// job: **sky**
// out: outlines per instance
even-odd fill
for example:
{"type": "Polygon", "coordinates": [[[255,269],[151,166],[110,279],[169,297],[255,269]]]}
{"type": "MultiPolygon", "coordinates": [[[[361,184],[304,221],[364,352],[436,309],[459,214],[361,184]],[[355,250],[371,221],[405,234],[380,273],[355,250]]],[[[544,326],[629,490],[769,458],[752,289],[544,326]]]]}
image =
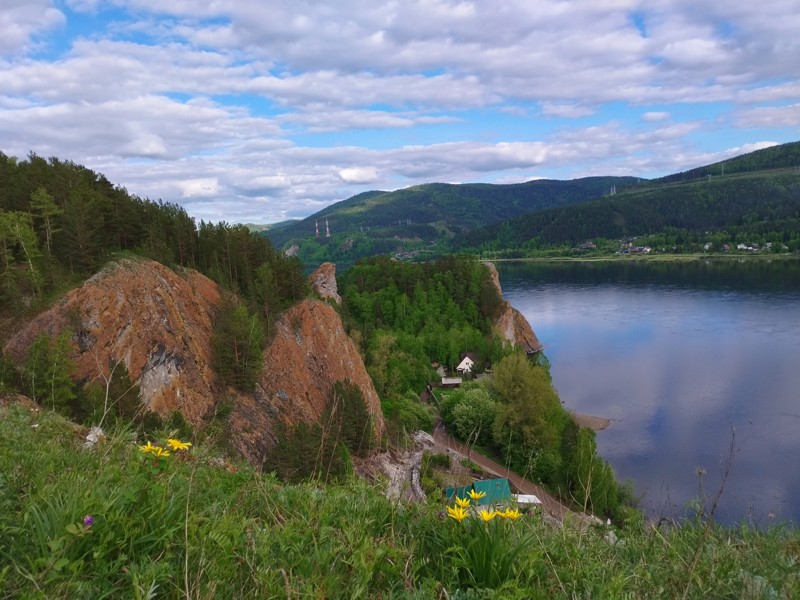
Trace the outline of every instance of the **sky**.
{"type": "Polygon", "coordinates": [[[392,190],[428,182],[515,183],[539,178],[566,179],[596,175],[663,176],[775,144],[800,140],[800,0],[762,0],[758,2],[712,2],[703,0],[109,0],[2,0],[0,7],[0,151],[23,160],[30,152],[86,165],[137,196],[181,204],[196,220],[265,223],[306,216],[365,190],[392,190]]]}

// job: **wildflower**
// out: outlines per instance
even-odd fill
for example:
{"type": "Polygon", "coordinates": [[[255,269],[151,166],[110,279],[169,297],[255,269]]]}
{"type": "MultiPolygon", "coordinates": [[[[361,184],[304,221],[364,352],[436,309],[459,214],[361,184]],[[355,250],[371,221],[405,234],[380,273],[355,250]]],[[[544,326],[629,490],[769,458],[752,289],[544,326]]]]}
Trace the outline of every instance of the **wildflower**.
{"type": "Polygon", "coordinates": [[[488,522],[492,520],[495,516],[503,514],[493,510],[482,510],[478,512],[480,516],[484,522],[488,522]]]}
{"type": "Polygon", "coordinates": [[[85,515],[83,519],[83,526],[87,528],[92,526],[94,522],[94,517],[91,515],[85,515]]]}
{"type": "Polygon", "coordinates": [[[456,497],[455,502],[458,507],[462,508],[466,508],[470,505],[470,501],[468,498],[464,498],[456,497]]]}
{"type": "Polygon", "coordinates": [[[470,490],[468,494],[472,500],[476,501],[476,502],[486,496],[486,492],[477,492],[473,489],[471,490],[470,490]]]}
{"type": "Polygon", "coordinates": [[[182,442],[176,439],[168,439],[167,444],[171,447],[173,451],[182,450],[188,450],[191,445],[192,447],[192,442],[182,442]]]}
{"type": "Polygon", "coordinates": [[[447,507],[448,516],[456,520],[460,523],[467,517],[467,512],[466,508],[458,507],[447,507]]]}
{"type": "Polygon", "coordinates": [[[139,447],[139,450],[144,453],[155,453],[156,448],[158,448],[158,446],[153,446],[149,440],[146,445],[142,446],[139,447]]]}
{"type": "Polygon", "coordinates": [[[502,517],[506,519],[516,520],[522,516],[522,514],[519,510],[515,509],[508,508],[503,512],[497,513],[502,517]]]}
{"type": "Polygon", "coordinates": [[[165,457],[169,457],[170,453],[163,448],[155,445],[154,450],[150,451],[158,458],[165,457]]]}

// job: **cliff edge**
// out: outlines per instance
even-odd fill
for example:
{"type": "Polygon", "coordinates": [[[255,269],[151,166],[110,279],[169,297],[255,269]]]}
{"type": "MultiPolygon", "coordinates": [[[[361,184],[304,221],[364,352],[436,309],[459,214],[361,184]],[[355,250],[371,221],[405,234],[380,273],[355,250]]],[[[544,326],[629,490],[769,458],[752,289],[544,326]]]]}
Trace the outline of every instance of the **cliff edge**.
{"type": "MultiPolygon", "coordinates": [[[[71,354],[77,382],[96,380],[102,385],[116,363],[124,363],[131,380],[139,385],[143,406],[165,416],[176,410],[196,426],[213,416],[219,398],[231,398],[234,407],[228,424],[232,445],[253,463],[258,465],[273,444],[277,423],[292,425],[302,420],[313,424],[324,413],[335,381],[347,379],[361,388],[379,434],[385,429],[379,399],[356,346],[347,335],[337,311],[324,301],[306,300],[287,310],[277,321],[275,334],[262,352],[264,367],[254,392],[244,393],[234,389],[222,389],[213,370],[212,340],[221,291],[215,282],[194,271],[184,270],[178,273],[157,262],[141,259],[124,259],[107,266],[16,332],[2,349],[18,365],[24,364],[29,347],[42,332],[54,337],[65,331],[72,331],[71,354]]],[[[318,280],[335,293],[335,271],[328,267],[318,280]]]]}
{"type": "MultiPolygon", "coordinates": [[[[529,354],[541,351],[543,346],[536,336],[531,326],[524,316],[506,300],[504,300],[501,310],[494,323],[494,330],[504,339],[522,348],[529,354]]],[[[496,288],[501,296],[503,295],[498,272],[494,264],[490,262],[485,262],[496,288]]]]}

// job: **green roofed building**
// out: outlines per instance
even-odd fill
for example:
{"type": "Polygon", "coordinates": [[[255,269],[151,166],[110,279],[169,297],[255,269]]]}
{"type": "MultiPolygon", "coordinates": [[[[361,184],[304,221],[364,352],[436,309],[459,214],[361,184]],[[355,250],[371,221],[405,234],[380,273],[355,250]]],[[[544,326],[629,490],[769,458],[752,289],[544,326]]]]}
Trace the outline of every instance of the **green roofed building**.
{"type": "Polygon", "coordinates": [[[485,496],[478,500],[477,504],[481,506],[483,505],[498,504],[512,499],[512,496],[507,478],[499,478],[497,479],[477,481],[472,484],[473,485],[449,488],[445,492],[448,502],[452,502],[457,498],[469,498],[469,493],[473,490],[478,493],[484,492],[485,496]]]}

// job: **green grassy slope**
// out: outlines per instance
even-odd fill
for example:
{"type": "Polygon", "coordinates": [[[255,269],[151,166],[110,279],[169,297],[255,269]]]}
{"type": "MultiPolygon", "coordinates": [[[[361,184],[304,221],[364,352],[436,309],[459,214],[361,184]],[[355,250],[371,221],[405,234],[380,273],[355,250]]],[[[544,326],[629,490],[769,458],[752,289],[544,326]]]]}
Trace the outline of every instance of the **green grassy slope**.
{"type": "MultiPolygon", "coordinates": [[[[114,430],[94,449],[82,449],[82,432],[52,412],[0,407],[0,598],[71,598],[445,598],[791,598],[800,596],[800,537],[796,529],[775,527],[763,532],[746,527],[725,530],[697,519],[680,527],[636,525],[615,533],[620,541],[612,542],[605,525],[582,530],[546,524],[538,514],[496,518],[485,524],[473,513],[460,522],[448,516],[443,503],[408,505],[387,500],[378,490],[354,479],[334,487],[316,484],[286,485],[224,456],[205,440],[160,461],[138,449],[145,440],[129,429],[114,430]]],[[[151,441],[162,444],[169,433],[161,431],[151,441]]]]}

